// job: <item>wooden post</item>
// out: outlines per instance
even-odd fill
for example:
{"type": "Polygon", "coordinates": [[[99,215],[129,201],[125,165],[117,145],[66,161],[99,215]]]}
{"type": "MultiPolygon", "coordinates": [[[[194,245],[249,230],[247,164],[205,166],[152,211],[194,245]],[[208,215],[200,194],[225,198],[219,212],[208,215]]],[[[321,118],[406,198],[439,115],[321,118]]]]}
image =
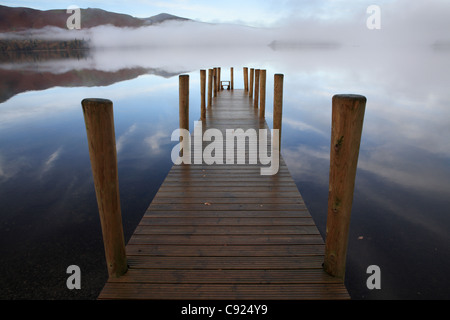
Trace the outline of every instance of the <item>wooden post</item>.
{"type": "Polygon", "coordinates": [[[189,130],[189,75],[180,75],[179,78],[179,119],[180,129],[184,129],[189,130]]]}
{"type": "Polygon", "coordinates": [[[217,97],[217,78],[218,72],[217,68],[214,68],[213,70],[213,74],[214,90],[214,97],[217,97]]]}
{"type": "Polygon", "coordinates": [[[119,277],[127,272],[127,263],[122,222],[120,202],[116,147],[115,136],[113,112],[113,104],[110,100],[102,99],[83,99],[82,106],[85,122],[88,141],[90,158],[98,207],[102,230],[106,260],[109,277],[119,277]]]}
{"type": "Polygon", "coordinates": [[[260,118],[265,118],[265,111],[266,91],[266,70],[260,70],[260,114],[260,118]]]}
{"type": "Polygon", "coordinates": [[[284,75],[282,74],[275,74],[274,77],[274,103],[273,110],[274,108],[273,114],[274,112],[273,119],[273,129],[278,129],[279,131],[279,148],[281,145],[281,138],[282,120],[282,116],[283,94],[283,87],[284,75]]]}
{"type": "Polygon", "coordinates": [[[253,98],[253,92],[254,76],[254,68],[250,68],[250,80],[249,93],[249,97],[252,98],[253,98]]]}
{"type": "Polygon", "coordinates": [[[200,88],[201,94],[201,118],[203,121],[206,117],[206,70],[200,70],[201,90],[200,88]]]}
{"type": "Polygon", "coordinates": [[[232,66],[230,69],[230,89],[233,90],[234,90],[234,69],[232,66]]]}
{"type": "Polygon", "coordinates": [[[355,180],[363,123],[365,110],[366,100],[365,96],[355,95],[335,95],[332,99],[332,125],[330,159],[329,189],[327,218],[324,269],[327,273],[344,281],[349,228],[355,180]]]}
{"type": "Polygon", "coordinates": [[[254,87],[255,85],[254,102],[254,107],[257,108],[258,108],[259,102],[259,87],[260,75],[260,71],[259,69],[255,69],[255,80],[254,87]]]}
{"type": "Polygon", "coordinates": [[[248,93],[248,67],[244,67],[243,69],[244,83],[244,87],[245,93],[248,93]]]}
{"type": "Polygon", "coordinates": [[[223,89],[221,85],[221,67],[218,67],[218,91],[222,91],[223,89]]]}
{"type": "Polygon", "coordinates": [[[213,95],[212,88],[212,83],[213,73],[213,69],[208,69],[208,104],[208,108],[210,108],[212,104],[212,93],[213,95]]]}
{"type": "MultiPolygon", "coordinates": [[[[185,129],[189,131],[189,75],[180,75],[179,78],[179,129],[185,129]]],[[[186,157],[190,157],[189,145],[189,141],[185,140],[183,136],[182,132],[180,132],[180,139],[181,147],[180,156],[184,158],[186,157]]]]}
{"type": "Polygon", "coordinates": [[[219,69],[217,66],[216,71],[216,96],[219,92],[220,88],[220,83],[219,76],[220,78],[219,69]]]}
{"type": "Polygon", "coordinates": [[[216,85],[216,97],[217,95],[220,90],[219,74],[219,69],[220,68],[216,67],[216,79],[215,77],[216,85]]]}

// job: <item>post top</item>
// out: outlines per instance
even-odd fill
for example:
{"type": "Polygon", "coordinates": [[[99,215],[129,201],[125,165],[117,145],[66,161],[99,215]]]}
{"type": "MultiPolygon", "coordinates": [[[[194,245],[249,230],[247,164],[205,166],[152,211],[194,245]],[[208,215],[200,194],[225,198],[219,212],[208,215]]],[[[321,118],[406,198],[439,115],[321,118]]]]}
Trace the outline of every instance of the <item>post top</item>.
{"type": "Polygon", "coordinates": [[[112,101],[108,99],[98,98],[86,98],[82,100],[82,105],[99,104],[112,104],[112,101]]]}
{"type": "Polygon", "coordinates": [[[354,100],[358,100],[361,101],[366,102],[366,99],[367,100],[365,96],[357,94],[337,94],[333,96],[333,100],[336,99],[354,100]]]}

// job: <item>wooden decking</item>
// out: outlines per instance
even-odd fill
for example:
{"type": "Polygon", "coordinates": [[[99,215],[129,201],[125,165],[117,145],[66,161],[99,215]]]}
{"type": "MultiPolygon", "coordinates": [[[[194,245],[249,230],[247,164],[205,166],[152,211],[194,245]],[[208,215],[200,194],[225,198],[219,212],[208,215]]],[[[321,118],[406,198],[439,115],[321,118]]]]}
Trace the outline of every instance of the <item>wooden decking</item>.
{"type": "MultiPolygon", "coordinates": [[[[349,295],[343,283],[325,273],[322,268],[324,257],[324,243],[281,156],[279,172],[275,175],[260,175],[261,164],[229,165],[174,165],[160,188],[126,247],[129,269],[125,275],[119,278],[109,278],[98,299],[218,299],[222,300],[237,299],[291,300],[302,299],[348,299],[349,295]]],[[[258,111],[243,90],[220,91],[202,124],[204,129],[213,128],[221,130],[237,128],[248,129],[268,128],[265,120],[259,120],[258,111]]]]}

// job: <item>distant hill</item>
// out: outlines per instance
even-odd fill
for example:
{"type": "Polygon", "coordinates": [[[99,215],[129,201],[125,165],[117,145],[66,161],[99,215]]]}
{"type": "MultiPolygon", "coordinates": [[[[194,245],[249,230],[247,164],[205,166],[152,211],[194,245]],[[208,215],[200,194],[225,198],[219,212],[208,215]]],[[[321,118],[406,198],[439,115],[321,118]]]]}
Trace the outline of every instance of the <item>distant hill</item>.
{"type": "Polygon", "coordinates": [[[148,18],[142,19],[146,25],[156,24],[164,22],[169,20],[173,20],[186,21],[191,19],[184,18],[169,14],[165,13],[161,13],[161,14],[156,15],[148,18]]]}
{"type": "MultiPolygon", "coordinates": [[[[62,28],[66,28],[66,22],[69,16],[65,9],[47,10],[45,11],[22,7],[10,7],[0,5],[0,32],[6,32],[21,31],[29,29],[39,29],[50,26],[62,28]]],[[[137,18],[130,15],[116,13],[94,8],[89,8],[85,9],[81,9],[81,27],[84,29],[104,25],[112,25],[118,27],[128,27],[135,28],[148,25],[157,24],[169,20],[180,20],[184,21],[188,19],[164,13],[159,14],[148,18],[137,18]]]]}

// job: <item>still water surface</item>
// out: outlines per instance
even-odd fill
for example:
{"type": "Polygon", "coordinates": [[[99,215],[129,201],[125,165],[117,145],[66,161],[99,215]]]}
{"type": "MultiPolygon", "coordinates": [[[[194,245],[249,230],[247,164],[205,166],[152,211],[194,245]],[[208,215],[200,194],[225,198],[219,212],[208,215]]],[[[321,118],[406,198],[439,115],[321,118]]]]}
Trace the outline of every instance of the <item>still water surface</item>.
{"type": "Polygon", "coordinates": [[[242,67],[267,68],[267,121],[272,127],[273,74],[285,74],[282,154],[321,233],[325,235],[328,188],[329,153],[331,125],[331,99],[334,94],[349,93],[366,95],[367,103],[356,182],[349,241],[346,284],[353,299],[450,299],[448,267],[450,263],[450,99],[448,88],[450,81],[450,51],[436,51],[429,47],[397,48],[382,52],[357,47],[299,50],[273,50],[267,47],[258,49],[205,51],[186,50],[183,61],[177,51],[95,52],[79,60],[3,63],[0,68],[3,75],[0,108],[0,263],[0,299],[95,299],[107,278],[104,253],[80,100],[88,97],[107,98],[113,100],[116,132],[120,187],[125,236],[127,241],[172,165],[170,154],[175,144],[169,138],[178,125],[178,73],[190,74],[190,123],[200,117],[199,70],[222,66],[222,79],[227,80],[230,66],[235,68],[235,88],[243,88],[242,67]],[[73,264],[80,266],[82,273],[82,290],[71,291],[66,288],[66,268],[73,264]],[[381,270],[381,290],[368,290],[366,268],[377,264],[381,270]]]}

